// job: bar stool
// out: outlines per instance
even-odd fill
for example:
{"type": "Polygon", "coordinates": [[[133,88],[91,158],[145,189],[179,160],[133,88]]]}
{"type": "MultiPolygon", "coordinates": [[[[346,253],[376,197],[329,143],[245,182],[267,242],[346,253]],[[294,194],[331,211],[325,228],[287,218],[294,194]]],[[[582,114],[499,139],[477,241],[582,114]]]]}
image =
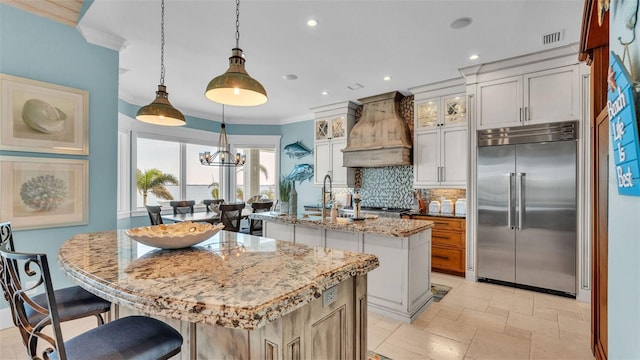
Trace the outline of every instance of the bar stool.
{"type": "MultiPolygon", "coordinates": [[[[61,318],[56,296],[52,283],[46,254],[17,253],[8,250],[6,246],[0,246],[0,252],[2,277],[5,294],[14,314],[14,324],[30,338],[38,337],[48,342],[48,346],[43,352],[42,357],[46,359],[167,359],[179,353],[184,339],[177,331],[163,322],[149,317],[139,316],[125,317],[95,328],[66,341],[63,340],[60,326],[61,318]],[[44,335],[30,324],[27,309],[31,305],[42,317],[41,323],[52,324],[53,336],[44,335]],[[29,294],[33,288],[43,288],[46,302],[42,307],[29,294]],[[37,283],[31,288],[23,288],[20,275],[37,283]]],[[[39,358],[34,354],[30,354],[32,358],[39,358]]]]}
{"type": "MultiPolygon", "coordinates": [[[[78,286],[73,286],[53,291],[58,305],[59,322],[63,322],[92,316],[96,316],[98,326],[103,325],[104,321],[102,314],[110,312],[110,302],[90,293],[78,286]]],[[[19,328],[22,340],[31,359],[36,355],[37,341],[44,327],[51,324],[36,308],[47,306],[47,298],[45,294],[39,294],[31,298],[35,306],[30,306],[27,302],[23,307],[24,317],[11,306],[13,322],[19,328]],[[18,322],[25,322],[32,330],[30,332],[24,331],[23,327],[19,326],[18,322]],[[32,332],[37,336],[30,336],[32,332]]],[[[15,250],[10,222],[2,222],[0,226],[0,246],[11,252],[15,250]]],[[[10,281],[8,268],[3,261],[0,265],[0,280],[5,298],[11,305],[10,281]]],[[[15,273],[19,282],[19,273],[15,273]]],[[[15,261],[11,262],[15,267],[15,261]]]]}

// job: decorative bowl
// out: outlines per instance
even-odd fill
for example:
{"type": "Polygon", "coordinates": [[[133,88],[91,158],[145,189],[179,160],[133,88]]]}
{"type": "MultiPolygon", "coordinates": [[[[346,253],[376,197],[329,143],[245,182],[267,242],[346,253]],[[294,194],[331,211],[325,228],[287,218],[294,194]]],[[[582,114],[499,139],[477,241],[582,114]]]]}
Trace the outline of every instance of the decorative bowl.
{"type": "Polygon", "coordinates": [[[187,221],[185,222],[170,224],[163,224],[129,229],[125,231],[125,234],[134,240],[149,246],[165,249],[179,249],[193,246],[211,237],[224,228],[223,224],[212,225],[208,223],[187,221]]]}

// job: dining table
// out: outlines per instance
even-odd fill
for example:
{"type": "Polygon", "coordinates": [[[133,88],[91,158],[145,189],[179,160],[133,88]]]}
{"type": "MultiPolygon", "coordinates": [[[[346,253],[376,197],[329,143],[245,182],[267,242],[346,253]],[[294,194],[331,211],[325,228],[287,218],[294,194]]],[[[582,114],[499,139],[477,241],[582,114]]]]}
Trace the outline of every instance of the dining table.
{"type": "MultiPolygon", "coordinates": [[[[204,222],[215,223],[220,222],[220,214],[213,211],[207,212],[199,212],[179,214],[169,214],[161,216],[163,220],[175,222],[183,222],[187,221],[198,222],[204,222]]],[[[244,208],[241,213],[241,219],[246,219],[252,212],[252,208],[244,208]]]]}

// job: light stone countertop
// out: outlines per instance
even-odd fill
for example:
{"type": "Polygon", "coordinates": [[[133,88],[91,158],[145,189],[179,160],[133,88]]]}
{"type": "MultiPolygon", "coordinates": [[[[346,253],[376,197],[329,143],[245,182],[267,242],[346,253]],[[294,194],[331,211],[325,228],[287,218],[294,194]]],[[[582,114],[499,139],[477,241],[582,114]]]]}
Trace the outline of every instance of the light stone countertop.
{"type": "Polygon", "coordinates": [[[65,274],[85,289],[112,302],[150,313],[191,322],[250,330],[258,328],[301,307],[322,296],[322,291],[356,275],[363,275],[379,266],[378,258],[373,255],[310,247],[249,235],[223,231],[194,247],[176,250],[163,250],[143,245],[129,238],[123,230],[78,234],[64,243],[58,254],[58,262],[65,274]]]}
{"type": "Polygon", "coordinates": [[[323,223],[320,216],[306,216],[302,215],[295,217],[272,212],[263,212],[250,214],[249,218],[266,221],[275,221],[287,224],[297,224],[334,230],[356,232],[361,232],[393,237],[407,237],[433,227],[433,221],[379,217],[376,219],[368,219],[360,221],[353,221],[347,218],[338,218],[336,222],[331,222],[328,217],[323,223]]]}

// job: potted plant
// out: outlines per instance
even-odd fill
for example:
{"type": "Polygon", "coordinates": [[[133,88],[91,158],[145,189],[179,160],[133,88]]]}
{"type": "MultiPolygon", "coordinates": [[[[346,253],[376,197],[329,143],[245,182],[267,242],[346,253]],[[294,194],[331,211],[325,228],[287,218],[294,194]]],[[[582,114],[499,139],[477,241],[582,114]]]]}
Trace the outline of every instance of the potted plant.
{"type": "Polygon", "coordinates": [[[286,177],[282,176],[279,182],[279,188],[280,210],[281,213],[288,213],[289,209],[289,200],[292,184],[290,179],[286,177]]]}

